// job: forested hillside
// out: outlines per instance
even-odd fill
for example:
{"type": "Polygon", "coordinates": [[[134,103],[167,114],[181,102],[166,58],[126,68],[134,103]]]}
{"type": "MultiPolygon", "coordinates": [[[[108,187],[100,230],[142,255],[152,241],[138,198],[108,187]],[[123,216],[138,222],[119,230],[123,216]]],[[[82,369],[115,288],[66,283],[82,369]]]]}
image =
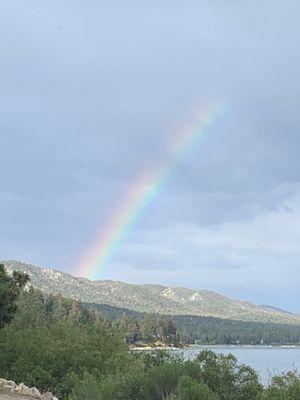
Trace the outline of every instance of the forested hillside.
{"type": "MultiPolygon", "coordinates": [[[[175,328],[181,344],[251,344],[279,345],[300,344],[300,327],[296,325],[247,322],[221,319],[210,317],[184,316],[168,316],[167,319],[171,320],[175,328]]],[[[110,322],[122,320],[133,321],[128,325],[133,328],[134,336],[140,339],[140,333],[143,329],[144,321],[148,321],[147,323],[155,337],[157,322],[161,317],[156,314],[139,313],[126,309],[122,309],[105,305],[91,304],[84,304],[89,309],[97,308],[110,322]]]]}
{"type": "Polygon", "coordinates": [[[15,261],[3,261],[7,269],[28,273],[33,286],[49,294],[62,294],[68,298],[79,299],[86,303],[106,304],[116,307],[130,309],[134,311],[172,315],[186,315],[203,316],[235,320],[270,323],[288,323],[300,325],[300,316],[269,307],[256,305],[245,301],[235,300],[208,290],[195,290],[177,287],[167,287],[159,285],[136,285],[115,281],[94,281],[83,278],[77,278],[64,272],[46,268],[42,268],[15,261]]]}

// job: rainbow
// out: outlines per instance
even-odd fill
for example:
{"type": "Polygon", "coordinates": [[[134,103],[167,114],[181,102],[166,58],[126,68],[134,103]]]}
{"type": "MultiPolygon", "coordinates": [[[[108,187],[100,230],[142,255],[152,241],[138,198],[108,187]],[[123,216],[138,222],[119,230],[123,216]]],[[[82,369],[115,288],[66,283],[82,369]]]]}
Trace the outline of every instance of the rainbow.
{"type": "Polygon", "coordinates": [[[101,230],[101,234],[97,238],[89,253],[85,255],[82,262],[73,271],[75,275],[95,278],[99,276],[99,272],[121,245],[125,236],[130,232],[135,224],[140,218],[142,213],[145,209],[153,200],[170,179],[182,159],[184,159],[194,150],[207,128],[213,125],[219,116],[224,113],[225,108],[223,104],[217,104],[206,109],[196,118],[196,122],[188,126],[172,138],[167,157],[161,165],[139,175],[135,182],[131,185],[126,197],[118,209],[114,212],[113,216],[105,228],[101,230]]]}

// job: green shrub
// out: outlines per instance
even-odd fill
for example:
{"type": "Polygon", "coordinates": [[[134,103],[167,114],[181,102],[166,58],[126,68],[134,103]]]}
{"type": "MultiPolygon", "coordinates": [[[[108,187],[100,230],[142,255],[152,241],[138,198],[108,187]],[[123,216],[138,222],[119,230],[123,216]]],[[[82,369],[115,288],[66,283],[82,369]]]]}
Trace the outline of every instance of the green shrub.
{"type": "Polygon", "coordinates": [[[211,393],[209,387],[205,384],[197,381],[193,379],[188,376],[181,376],[178,387],[179,400],[218,400],[218,395],[211,393]]]}
{"type": "Polygon", "coordinates": [[[206,383],[212,392],[218,394],[220,400],[259,400],[263,391],[263,388],[259,381],[257,373],[250,367],[238,365],[236,358],[232,354],[226,355],[218,354],[207,350],[200,353],[197,358],[198,362],[200,363],[201,369],[200,375],[204,383],[206,383]]]}
{"type": "Polygon", "coordinates": [[[44,391],[51,391],[62,399],[69,393],[74,381],[82,378],[86,371],[98,380],[107,374],[116,374],[129,369],[134,360],[123,341],[114,331],[104,327],[82,326],[75,326],[67,322],[53,324],[49,327],[39,327],[16,330],[11,325],[0,331],[0,376],[18,382],[24,382],[29,386],[35,386],[44,391]]]}
{"type": "Polygon", "coordinates": [[[294,372],[290,372],[284,375],[278,376],[273,378],[270,386],[266,390],[264,397],[264,399],[269,400],[300,400],[300,378],[294,372]]]}
{"type": "Polygon", "coordinates": [[[75,387],[74,387],[70,396],[70,400],[103,400],[103,398],[100,394],[100,392],[99,385],[97,381],[93,376],[86,372],[83,376],[83,379],[77,383],[75,387]]]}
{"type": "Polygon", "coordinates": [[[176,362],[170,362],[168,363],[151,368],[145,375],[141,383],[142,388],[141,399],[144,400],[161,400],[165,396],[172,393],[176,390],[180,377],[183,373],[184,369],[184,364],[180,364],[176,362]]]}

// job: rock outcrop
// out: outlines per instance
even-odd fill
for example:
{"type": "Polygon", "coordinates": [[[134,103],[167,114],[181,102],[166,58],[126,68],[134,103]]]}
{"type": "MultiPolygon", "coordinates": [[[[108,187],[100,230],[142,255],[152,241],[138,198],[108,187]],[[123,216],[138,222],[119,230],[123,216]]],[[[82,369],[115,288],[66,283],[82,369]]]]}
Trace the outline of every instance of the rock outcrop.
{"type": "Polygon", "coordinates": [[[18,386],[15,382],[0,378],[0,400],[10,400],[14,399],[19,400],[59,400],[49,392],[41,394],[38,389],[34,387],[32,388],[27,387],[25,384],[21,383],[18,386]]]}

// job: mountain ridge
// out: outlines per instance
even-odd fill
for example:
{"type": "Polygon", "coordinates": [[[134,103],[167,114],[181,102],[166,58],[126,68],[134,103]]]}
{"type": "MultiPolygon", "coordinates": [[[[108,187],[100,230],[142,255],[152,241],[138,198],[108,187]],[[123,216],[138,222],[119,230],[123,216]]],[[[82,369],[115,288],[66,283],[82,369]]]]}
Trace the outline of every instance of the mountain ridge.
{"type": "Polygon", "coordinates": [[[110,280],[102,280],[94,281],[81,277],[75,277],[69,273],[50,268],[41,267],[14,260],[4,260],[0,262],[4,264],[8,271],[17,270],[28,273],[31,278],[31,285],[47,293],[61,294],[65,297],[77,299],[87,303],[105,304],[111,306],[129,309],[133,311],[174,315],[209,316],[218,318],[245,321],[295,324],[300,325],[300,316],[277,308],[272,306],[258,305],[245,301],[233,299],[209,290],[196,290],[180,287],[166,286],[155,284],[134,284],[110,280]]]}

